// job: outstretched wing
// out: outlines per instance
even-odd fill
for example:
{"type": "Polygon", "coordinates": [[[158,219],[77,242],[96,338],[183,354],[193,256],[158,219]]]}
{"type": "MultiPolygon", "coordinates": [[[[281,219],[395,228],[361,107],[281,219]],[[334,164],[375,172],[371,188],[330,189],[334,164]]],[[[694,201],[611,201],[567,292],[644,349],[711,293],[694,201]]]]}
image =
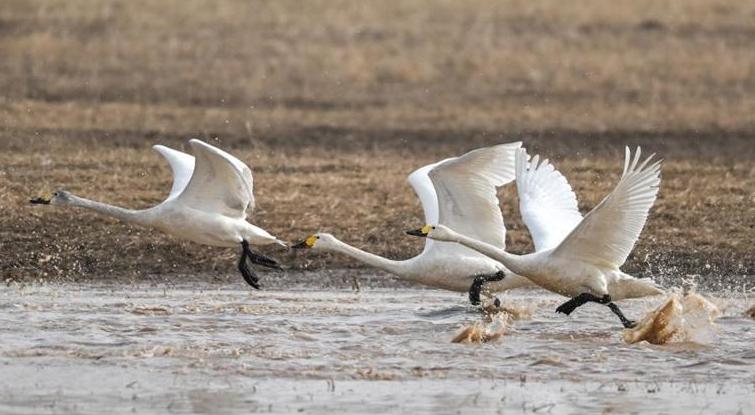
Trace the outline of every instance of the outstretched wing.
{"type": "MultiPolygon", "coordinates": [[[[408,176],[407,181],[413,189],[420,200],[425,218],[425,223],[430,224],[439,222],[439,210],[437,194],[428,173],[444,160],[424,166],[414,171],[408,176]]],[[[434,241],[430,238],[425,238],[425,246],[424,251],[427,251],[434,244],[443,242],[434,241]]]]}
{"type": "Polygon", "coordinates": [[[222,150],[193,138],[189,143],[192,148],[196,158],[195,168],[190,180],[184,190],[178,197],[179,201],[195,209],[220,214],[231,217],[244,217],[254,209],[253,182],[251,171],[247,165],[238,159],[222,150]]]}
{"type": "Polygon", "coordinates": [[[633,157],[627,146],[623,174],[615,189],[598,204],[565,239],[553,252],[552,255],[567,258],[577,259],[600,266],[618,267],[623,264],[637,241],[646,221],[651,207],[655,201],[659,190],[661,162],[660,160],[650,164],[654,154],[639,163],[641,152],[639,146],[633,157]]]}
{"type": "Polygon", "coordinates": [[[529,157],[525,149],[518,149],[516,163],[516,181],[522,218],[532,237],[536,252],[556,248],[572,230],[579,224],[582,219],[575,194],[566,179],[547,159],[540,161],[539,155],[535,155],[528,164],[529,157]]]}
{"type": "Polygon", "coordinates": [[[173,181],[169,196],[166,200],[172,199],[178,196],[184,189],[190,180],[194,169],[195,157],[177,150],[172,149],[162,145],[154,145],[153,148],[167,160],[173,172],[173,181]]]}
{"type": "Polygon", "coordinates": [[[517,142],[473,150],[459,157],[447,160],[437,165],[428,174],[434,186],[439,204],[439,223],[446,225],[460,233],[500,248],[505,248],[505,227],[496,192],[497,188],[515,179],[515,151],[521,146],[521,142],[517,142]]]}

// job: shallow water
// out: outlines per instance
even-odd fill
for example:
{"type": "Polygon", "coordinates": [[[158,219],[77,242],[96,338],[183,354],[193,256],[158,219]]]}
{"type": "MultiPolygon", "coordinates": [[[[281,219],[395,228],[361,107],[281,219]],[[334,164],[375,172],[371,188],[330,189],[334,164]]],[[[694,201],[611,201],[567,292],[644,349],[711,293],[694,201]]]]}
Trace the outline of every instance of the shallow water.
{"type": "MultiPolygon", "coordinates": [[[[239,285],[221,288],[205,282],[181,286],[109,284],[52,285],[1,288],[0,304],[0,413],[101,413],[109,411],[145,413],[246,413],[250,412],[367,413],[407,411],[486,413],[500,409],[541,413],[562,413],[580,410],[600,411],[681,413],[705,408],[704,413],[754,413],[755,403],[755,321],[743,315],[752,301],[741,295],[704,294],[724,313],[717,321],[718,335],[710,344],[672,343],[661,346],[623,343],[619,321],[603,305],[587,304],[569,317],[553,313],[562,298],[538,291],[523,291],[502,296],[505,305],[532,310],[532,317],[512,322],[502,337],[485,344],[455,344],[450,341],[467,325],[482,320],[479,311],[466,305],[464,295],[433,290],[411,289],[253,291],[239,285]]],[[[660,297],[619,303],[628,316],[638,318],[664,300],[660,297]]]]}

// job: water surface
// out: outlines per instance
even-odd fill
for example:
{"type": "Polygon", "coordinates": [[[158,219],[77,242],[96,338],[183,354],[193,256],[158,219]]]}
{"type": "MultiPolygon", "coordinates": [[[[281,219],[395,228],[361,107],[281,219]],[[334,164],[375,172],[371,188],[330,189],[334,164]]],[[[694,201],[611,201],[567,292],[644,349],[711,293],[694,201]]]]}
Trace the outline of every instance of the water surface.
{"type": "MultiPolygon", "coordinates": [[[[623,343],[619,321],[604,306],[588,304],[569,317],[553,313],[562,298],[538,291],[521,291],[501,297],[506,304],[532,311],[532,318],[515,321],[498,341],[482,344],[452,344],[451,340],[463,326],[481,320],[480,312],[466,304],[462,294],[412,288],[352,290],[250,291],[240,285],[223,287],[195,282],[182,285],[77,284],[5,287],[0,292],[0,413],[101,413],[109,411],[145,413],[291,413],[430,411],[436,413],[485,413],[506,409],[519,412],[566,413],[578,410],[669,413],[682,413],[705,408],[706,413],[751,413],[755,408],[755,322],[742,314],[751,301],[740,295],[706,294],[724,313],[717,321],[718,335],[710,344],[674,343],[661,346],[623,343]]],[[[662,301],[662,297],[621,302],[625,314],[637,318],[662,301]]]]}

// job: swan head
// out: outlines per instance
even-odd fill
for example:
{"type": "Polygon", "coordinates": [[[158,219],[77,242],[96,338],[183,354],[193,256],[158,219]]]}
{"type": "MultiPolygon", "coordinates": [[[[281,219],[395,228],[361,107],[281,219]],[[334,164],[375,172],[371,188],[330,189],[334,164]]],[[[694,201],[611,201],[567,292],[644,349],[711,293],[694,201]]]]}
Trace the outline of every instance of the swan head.
{"type": "Polygon", "coordinates": [[[58,205],[66,205],[72,203],[72,195],[68,192],[60,190],[50,194],[46,194],[40,197],[34,198],[29,201],[33,204],[58,205]]]}
{"type": "Polygon", "coordinates": [[[311,235],[302,241],[292,245],[291,247],[295,249],[326,249],[331,247],[335,245],[337,241],[335,237],[330,234],[326,233],[317,233],[311,235]]]}
{"type": "Polygon", "coordinates": [[[439,224],[435,225],[428,224],[423,227],[419,229],[407,231],[406,233],[413,236],[424,237],[430,238],[435,240],[446,241],[453,241],[453,235],[451,231],[448,227],[439,224]]]}

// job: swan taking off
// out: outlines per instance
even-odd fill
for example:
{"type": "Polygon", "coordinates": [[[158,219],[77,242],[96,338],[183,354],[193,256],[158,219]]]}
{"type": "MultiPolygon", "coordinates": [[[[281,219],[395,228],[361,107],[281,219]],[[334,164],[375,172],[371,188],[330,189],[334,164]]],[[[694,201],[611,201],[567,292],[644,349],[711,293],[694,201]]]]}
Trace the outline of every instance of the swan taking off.
{"type": "MultiPolygon", "coordinates": [[[[502,249],[505,245],[505,228],[496,193],[496,188],[512,181],[515,176],[515,154],[521,143],[517,142],[473,150],[459,157],[451,158],[422,167],[409,175],[408,181],[420,199],[426,220],[430,222],[447,223],[464,234],[502,249]]],[[[291,247],[296,248],[339,252],[372,266],[382,269],[406,280],[437,288],[466,292],[473,284],[479,288],[477,292],[470,292],[470,299],[474,304],[479,302],[479,289],[483,282],[492,281],[487,287],[492,292],[532,285],[527,279],[512,273],[498,262],[473,250],[456,244],[427,240],[423,251],[415,257],[405,260],[392,260],[369,253],[351,246],[326,233],[318,233],[291,247]]]]}
{"type": "Polygon", "coordinates": [[[193,138],[189,143],[195,155],[191,155],[160,145],[153,146],[169,163],[173,172],[173,183],[168,198],[157,206],[141,210],[130,210],[82,198],[64,191],[57,191],[52,196],[32,199],[30,203],[83,207],[131,223],[154,228],[174,236],[201,244],[222,247],[241,246],[242,252],[238,268],[246,282],[253,287],[259,289],[259,279],[247,261],[270,268],[281,269],[277,261],[252,251],[250,245],[285,244],[262,229],[247,222],[246,217],[254,209],[253,180],[250,168],[243,162],[222,150],[193,138]]]}
{"type": "Polygon", "coordinates": [[[508,253],[503,249],[460,233],[442,225],[428,225],[411,233],[442,241],[457,242],[498,260],[513,272],[528,278],[538,285],[551,291],[572,298],[558,307],[556,311],[568,314],[587,302],[595,302],[606,305],[618,316],[625,327],[632,327],[636,324],[624,316],[613,300],[661,294],[662,290],[651,281],[637,279],[620,271],[619,267],[625,262],[641,232],[659,190],[661,161],[650,164],[653,154],[640,163],[640,149],[632,156],[630,150],[626,148],[624,172],[616,188],[580,221],[576,203],[570,202],[571,189],[566,181],[555,178],[550,181],[526,180],[535,177],[539,168],[536,159],[525,169],[526,155],[522,149],[518,158],[517,186],[527,187],[539,183],[541,192],[531,189],[521,199],[526,206],[533,201],[525,201],[526,196],[536,199],[552,199],[551,203],[539,203],[537,209],[525,206],[521,209],[524,220],[531,232],[536,246],[540,245],[544,250],[522,256],[508,253]],[[572,226],[577,223],[564,239],[555,243],[547,234],[550,230],[561,231],[572,226]]]}

